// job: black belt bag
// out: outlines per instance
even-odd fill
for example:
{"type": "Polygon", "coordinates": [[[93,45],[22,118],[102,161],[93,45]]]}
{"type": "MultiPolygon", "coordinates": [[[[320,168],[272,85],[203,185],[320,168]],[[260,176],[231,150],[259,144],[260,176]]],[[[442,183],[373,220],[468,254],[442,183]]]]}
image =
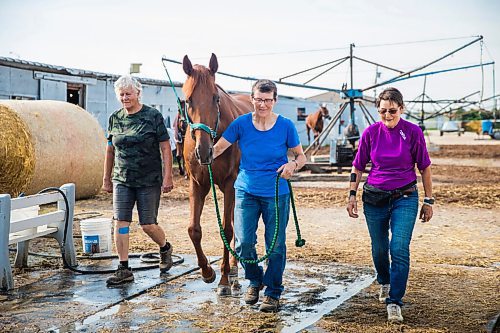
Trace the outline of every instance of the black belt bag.
{"type": "Polygon", "coordinates": [[[382,190],[377,188],[370,185],[365,182],[363,186],[362,201],[368,204],[379,207],[386,205],[393,199],[399,198],[401,195],[408,194],[416,189],[416,181],[413,182],[398,189],[390,191],[382,190]]]}

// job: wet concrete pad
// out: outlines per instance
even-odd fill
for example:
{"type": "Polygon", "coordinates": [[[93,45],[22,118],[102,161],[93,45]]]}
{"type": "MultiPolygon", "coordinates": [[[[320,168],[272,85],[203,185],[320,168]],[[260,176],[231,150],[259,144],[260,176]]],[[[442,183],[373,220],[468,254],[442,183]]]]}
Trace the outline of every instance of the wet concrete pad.
{"type": "MultiPolygon", "coordinates": [[[[183,263],[175,266],[166,274],[160,274],[159,268],[134,272],[135,282],[111,287],[106,287],[106,280],[111,274],[84,275],[65,270],[50,277],[25,286],[20,287],[1,294],[0,305],[0,325],[1,331],[29,331],[48,330],[53,329],[59,331],[58,327],[73,326],[74,322],[85,319],[95,313],[108,308],[127,299],[135,297],[156,286],[198,269],[196,260],[194,256],[186,256],[183,263]]],[[[82,269],[112,269],[117,266],[116,260],[103,260],[82,269]]],[[[140,265],[132,260],[131,266],[140,265]]]]}
{"type": "Polygon", "coordinates": [[[242,298],[248,284],[243,278],[244,272],[240,267],[238,280],[243,286],[238,290],[233,290],[233,295],[219,298],[216,294],[216,283],[208,285],[202,282],[199,274],[187,275],[169,283],[167,288],[142,295],[128,302],[119,304],[97,313],[74,325],[71,329],[80,332],[92,332],[100,330],[121,331],[166,332],[258,331],[295,332],[305,328],[312,329],[315,322],[374,281],[373,269],[333,263],[323,265],[298,262],[287,263],[284,279],[285,290],[281,300],[281,310],[276,314],[268,314],[257,311],[260,303],[253,306],[246,305],[242,298]]]}

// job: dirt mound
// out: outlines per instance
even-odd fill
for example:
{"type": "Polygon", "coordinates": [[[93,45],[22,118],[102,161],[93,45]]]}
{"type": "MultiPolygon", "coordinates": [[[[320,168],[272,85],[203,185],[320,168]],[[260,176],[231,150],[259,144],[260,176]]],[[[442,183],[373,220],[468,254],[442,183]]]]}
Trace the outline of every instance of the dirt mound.
{"type": "Polygon", "coordinates": [[[437,150],[430,149],[430,157],[449,158],[500,158],[500,145],[439,145],[437,150]]]}

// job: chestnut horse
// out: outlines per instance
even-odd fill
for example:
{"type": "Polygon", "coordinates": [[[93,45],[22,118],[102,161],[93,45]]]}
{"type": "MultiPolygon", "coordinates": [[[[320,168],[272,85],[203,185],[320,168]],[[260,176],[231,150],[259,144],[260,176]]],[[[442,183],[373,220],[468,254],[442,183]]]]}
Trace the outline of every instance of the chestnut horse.
{"type": "MultiPolygon", "coordinates": [[[[211,164],[213,172],[213,181],[224,194],[224,202],[223,227],[228,243],[233,239],[233,213],[235,197],[234,183],[238,173],[240,154],[238,147],[235,143],[214,161],[213,156],[213,146],[230,123],[240,115],[253,111],[249,95],[230,95],[215,83],[215,74],[218,68],[217,57],[213,53],[209,63],[209,69],[201,65],[192,65],[187,55],[183,58],[183,70],[188,76],[183,86],[183,90],[188,107],[186,108],[188,127],[184,143],[185,166],[190,180],[190,224],[188,229],[189,235],[194,246],[202,276],[204,282],[210,283],[215,280],[216,274],[206,258],[201,245],[202,231],[200,220],[205,199],[211,188],[207,164],[211,164]]],[[[221,278],[216,292],[220,295],[227,295],[231,294],[229,275],[231,268],[237,272],[237,260],[231,257],[231,265],[228,251],[223,245],[224,249],[221,267],[221,278]]]]}
{"type": "MultiPolygon", "coordinates": [[[[309,146],[310,144],[310,130],[313,130],[314,140],[320,135],[323,130],[323,124],[324,126],[323,118],[330,119],[329,112],[326,106],[320,106],[320,108],[315,112],[311,114],[306,117],[306,126],[309,146]]],[[[318,144],[320,143],[315,143],[318,144]]]]}

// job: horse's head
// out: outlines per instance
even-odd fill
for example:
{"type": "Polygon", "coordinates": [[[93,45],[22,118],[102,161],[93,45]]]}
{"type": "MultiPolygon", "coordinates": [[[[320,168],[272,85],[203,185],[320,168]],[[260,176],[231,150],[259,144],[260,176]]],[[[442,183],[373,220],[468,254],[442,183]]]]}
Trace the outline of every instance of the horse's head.
{"type": "Polygon", "coordinates": [[[330,114],[329,116],[329,112],[326,106],[327,105],[321,105],[320,110],[320,112],[323,118],[327,119],[331,119],[330,114]]]}
{"type": "Polygon", "coordinates": [[[192,65],[187,55],[183,58],[183,70],[188,76],[183,86],[183,91],[186,97],[187,107],[187,115],[192,137],[195,141],[195,156],[200,164],[210,164],[213,160],[213,141],[215,137],[220,117],[218,88],[215,83],[215,74],[218,68],[218,63],[215,54],[212,54],[209,64],[209,69],[201,65],[192,65]]]}

